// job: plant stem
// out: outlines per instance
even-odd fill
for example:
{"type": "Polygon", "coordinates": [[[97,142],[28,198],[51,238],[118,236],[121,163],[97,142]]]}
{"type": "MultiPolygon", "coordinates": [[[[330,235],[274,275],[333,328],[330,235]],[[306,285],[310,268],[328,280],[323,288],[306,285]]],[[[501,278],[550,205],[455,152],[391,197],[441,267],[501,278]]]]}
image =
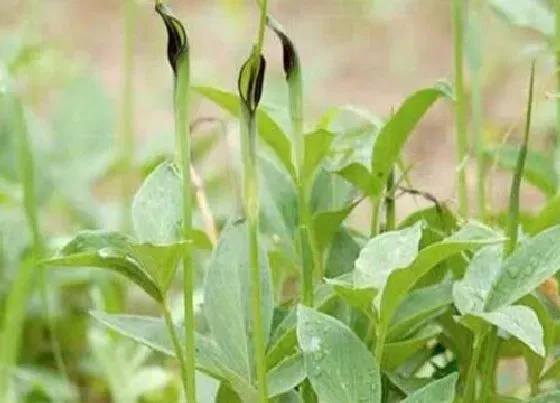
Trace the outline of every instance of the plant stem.
{"type": "Polygon", "coordinates": [[[506,247],[506,255],[509,255],[515,248],[517,244],[519,220],[520,189],[522,176],[527,156],[532,114],[532,108],[534,88],[535,68],[535,62],[533,62],[531,68],[528,96],[525,128],[523,142],[521,146],[515,171],[513,177],[510,192],[509,202],[508,211],[509,209],[508,219],[507,234],[509,238],[506,247]]]}
{"type": "Polygon", "coordinates": [[[194,272],[192,262],[192,204],[193,194],[191,182],[191,151],[189,121],[189,114],[190,68],[190,62],[188,57],[179,58],[175,86],[175,125],[177,150],[182,174],[183,202],[183,239],[187,241],[182,261],[183,267],[184,324],[185,332],[185,357],[184,361],[186,370],[185,383],[187,402],[195,403],[196,399],[195,370],[195,317],[193,301],[194,295],[194,272]]]}
{"type": "Polygon", "coordinates": [[[175,325],[174,325],[167,300],[164,300],[161,306],[164,316],[165,323],[167,328],[167,330],[171,339],[176,357],[179,363],[179,365],[184,392],[186,402],[193,402],[196,400],[188,400],[191,398],[187,389],[186,386],[188,383],[188,377],[186,364],[183,349],[180,342],[175,325]]]}
{"type": "Polygon", "coordinates": [[[379,233],[379,226],[380,202],[379,198],[371,196],[371,211],[370,234],[370,238],[372,238],[376,237],[379,233]]]}
{"type": "Polygon", "coordinates": [[[126,0],[124,11],[124,53],[122,99],[121,122],[121,135],[119,139],[120,153],[120,162],[122,165],[123,176],[121,185],[122,197],[121,213],[122,215],[122,228],[126,230],[130,227],[130,216],[129,212],[131,203],[131,198],[128,186],[128,178],[133,160],[134,138],[133,116],[134,104],[134,64],[136,29],[136,24],[137,0],[126,0]]]}
{"type": "Polygon", "coordinates": [[[485,357],[484,366],[482,370],[483,377],[482,379],[481,394],[479,400],[482,403],[487,403],[492,395],[494,395],[496,390],[496,376],[497,354],[498,345],[499,341],[496,326],[492,326],[490,332],[487,337],[485,352],[485,357]]]}
{"type": "Polygon", "coordinates": [[[474,0],[470,9],[469,22],[470,20],[469,38],[471,42],[471,77],[472,85],[471,102],[472,128],[477,165],[476,167],[477,177],[477,190],[476,194],[477,200],[477,214],[479,219],[483,219],[485,215],[485,206],[486,202],[485,189],[485,169],[484,146],[483,118],[482,115],[482,93],[481,70],[482,63],[481,34],[481,24],[480,22],[482,7],[480,0],[474,0]]]}
{"type": "Polygon", "coordinates": [[[385,342],[387,334],[388,326],[381,320],[378,325],[377,332],[377,336],[375,346],[375,356],[379,364],[381,365],[383,356],[385,342]]]}
{"type": "Polygon", "coordinates": [[[386,214],[385,231],[393,231],[396,227],[396,211],[395,188],[395,172],[394,167],[390,173],[387,181],[386,204],[386,214]]]}
{"type": "MultiPolygon", "coordinates": [[[[557,92],[560,93],[560,0],[554,0],[555,16],[555,30],[554,47],[556,58],[556,72],[557,88],[557,92]]],[[[560,97],[557,97],[556,102],[556,129],[557,133],[556,144],[556,158],[560,158],[560,97]]]]}
{"type": "Polygon", "coordinates": [[[460,213],[465,217],[468,215],[468,204],[466,174],[464,166],[465,159],[467,155],[468,148],[466,122],[466,99],[464,85],[464,71],[463,67],[464,51],[464,16],[463,14],[464,0],[453,0],[452,5],[453,34],[454,44],[455,87],[456,103],[456,136],[457,158],[460,167],[457,172],[457,181],[459,204],[460,213]]]}
{"type": "Polygon", "coordinates": [[[474,341],[474,348],[469,365],[467,376],[465,384],[465,388],[463,398],[463,402],[474,402],[475,400],[476,387],[477,373],[477,369],[481,354],[484,338],[483,333],[479,333],[475,334],[474,341]]]}

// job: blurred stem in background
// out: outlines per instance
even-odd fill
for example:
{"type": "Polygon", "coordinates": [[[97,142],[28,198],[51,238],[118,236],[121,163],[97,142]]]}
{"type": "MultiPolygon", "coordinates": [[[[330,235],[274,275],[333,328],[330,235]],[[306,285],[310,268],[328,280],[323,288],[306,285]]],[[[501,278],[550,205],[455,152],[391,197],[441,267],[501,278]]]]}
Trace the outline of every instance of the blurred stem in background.
{"type": "MultiPolygon", "coordinates": [[[[556,71],[557,87],[557,91],[560,95],[560,0],[554,0],[555,22],[555,37],[553,43],[553,45],[556,57],[556,71]]],[[[555,158],[560,160],[560,97],[556,97],[556,153],[555,158]]]]}
{"type": "Polygon", "coordinates": [[[483,3],[479,0],[474,0],[470,2],[469,16],[468,41],[468,57],[471,73],[471,105],[472,131],[476,161],[476,212],[479,219],[483,219],[485,215],[486,194],[485,193],[485,163],[484,150],[485,146],[484,141],[482,97],[482,86],[481,73],[483,53],[482,48],[482,32],[481,17],[483,10],[483,3]]]}
{"type": "Polygon", "coordinates": [[[464,0],[452,0],[452,7],[453,36],[454,44],[454,65],[455,75],[454,82],[456,102],[455,103],[456,136],[457,162],[457,188],[460,212],[463,217],[467,216],[469,211],[468,202],[466,174],[466,163],[468,149],[468,144],[466,122],[466,99],[464,85],[464,69],[463,65],[464,59],[464,0]]]}
{"type": "Polygon", "coordinates": [[[124,53],[123,76],[121,121],[120,136],[118,140],[119,148],[119,159],[122,166],[122,209],[121,226],[126,232],[130,227],[130,216],[131,194],[128,181],[129,181],[134,155],[134,73],[135,67],[134,63],[136,30],[137,0],[126,0],[124,4],[124,53]]]}

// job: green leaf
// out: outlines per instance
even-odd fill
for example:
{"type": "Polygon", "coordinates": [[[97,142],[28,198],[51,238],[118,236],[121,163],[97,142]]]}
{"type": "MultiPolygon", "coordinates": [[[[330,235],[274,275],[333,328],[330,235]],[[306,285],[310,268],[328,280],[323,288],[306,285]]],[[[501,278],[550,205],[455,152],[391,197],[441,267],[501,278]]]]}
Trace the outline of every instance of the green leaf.
{"type": "Polygon", "coordinates": [[[507,306],[496,309],[491,312],[477,313],[476,315],[482,318],[488,322],[497,326],[501,329],[515,336],[537,354],[541,356],[545,356],[544,336],[542,327],[535,312],[528,307],[515,305],[517,306],[507,306]]]}
{"type": "Polygon", "coordinates": [[[350,272],[337,278],[331,279],[325,279],[325,282],[333,287],[335,291],[342,299],[355,308],[362,311],[372,318],[373,312],[373,301],[378,292],[379,291],[372,287],[363,288],[355,286],[352,281],[352,276],[350,272]]]}
{"type": "Polygon", "coordinates": [[[500,15],[512,24],[524,28],[529,28],[546,36],[551,37],[554,35],[555,29],[554,14],[546,6],[542,5],[540,1],[532,0],[490,0],[489,5],[500,15]]]}
{"type": "Polygon", "coordinates": [[[380,373],[378,364],[367,348],[352,331],[332,317],[319,313],[314,310],[300,305],[297,314],[297,340],[303,355],[307,374],[320,402],[325,403],[354,403],[364,401],[376,403],[381,402],[381,394],[380,373]]]}
{"type": "Polygon", "coordinates": [[[559,379],[560,377],[560,358],[559,358],[543,372],[540,378],[540,381],[552,380],[559,379]]]}
{"type": "Polygon", "coordinates": [[[430,383],[412,394],[400,403],[430,403],[434,402],[443,403],[453,403],[455,396],[455,385],[458,379],[458,373],[453,373],[444,378],[430,383]]]}
{"type": "MultiPolygon", "coordinates": [[[[251,335],[253,331],[252,327],[249,300],[250,296],[249,255],[247,236],[247,224],[243,222],[238,222],[229,225],[224,229],[211,259],[205,281],[204,288],[204,312],[214,339],[222,350],[225,359],[230,368],[247,379],[252,379],[253,367],[251,335]]],[[[265,252],[261,249],[260,256],[263,330],[265,341],[268,340],[274,306],[272,287],[265,252]]]]}
{"type": "MultiPolygon", "coordinates": [[[[257,116],[258,134],[267,145],[271,148],[282,163],[291,177],[295,179],[295,172],[292,160],[292,153],[291,144],[281,127],[261,106],[257,111],[257,116]]],[[[239,100],[238,96],[233,93],[209,87],[194,87],[200,94],[227,111],[236,117],[240,117],[239,100]]]]}
{"type": "Polygon", "coordinates": [[[380,305],[380,309],[382,320],[387,321],[391,319],[397,308],[408,292],[420,279],[439,263],[461,252],[469,250],[474,250],[487,245],[503,242],[504,239],[498,237],[491,231],[479,226],[467,225],[452,235],[452,236],[421,250],[413,263],[409,267],[395,271],[389,278],[384,289],[380,305]]]}
{"type": "Polygon", "coordinates": [[[359,201],[348,204],[348,205],[339,210],[316,212],[313,217],[313,224],[316,243],[320,251],[324,251],[328,247],[334,236],[341,228],[343,223],[359,203],[359,201]]]}
{"type": "Polygon", "coordinates": [[[330,147],[334,137],[334,135],[326,130],[322,129],[318,129],[304,136],[305,150],[304,162],[302,172],[302,176],[307,180],[313,177],[318,167],[327,153],[330,147]]]}
{"type": "Polygon", "coordinates": [[[384,373],[392,384],[398,389],[407,395],[413,394],[413,393],[427,385],[431,379],[423,378],[418,378],[414,377],[410,378],[405,377],[393,372],[384,372],[384,373]]]}
{"type": "Polygon", "coordinates": [[[522,297],[535,289],[549,277],[555,274],[560,267],[560,250],[558,246],[560,242],[560,225],[547,230],[524,242],[505,260],[499,278],[489,295],[486,307],[489,311],[514,303],[522,297]]]}
{"type": "Polygon", "coordinates": [[[560,399],[560,391],[554,391],[552,392],[548,392],[530,399],[527,403],[557,403],[560,399]]]}
{"type": "Polygon", "coordinates": [[[268,372],[268,392],[270,398],[283,394],[293,389],[305,379],[306,375],[302,353],[299,353],[288,357],[268,372]]]}
{"type": "Polygon", "coordinates": [[[433,340],[442,332],[442,328],[437,325],[428,325],[406,340],[386,343],[383,353],[382,366],[382,370],[387,371],[391,371],[395,370],[414,354],[427,347],[428,342],[433,340]]]}
{"type": "Polygon", "coordinates": [[[350,273],[353,269],[355,260],[358,258],[362,245],[353,235],[348,229],[344,228],[338,231],[333,237],[328,253],[325,265],[325,276],[328,278],[335,278],[345,274],[350,273]]]}
{"type": "Polygon", "coordinates": [[[355,269],[353,275],[353,280],[356,287],[368,288],[373,287],[379,290],[382,290],[391,274],[395,270],[407,267],[412,263],[418,254],[418,246],[425,224],[421,221],[412,226],[401,230],[386,232],[370,240],[361,251],[359,256],[355,263],[355,269]]]}
{"type": "MultiPolygon", "coordinates": [[[[551,196],[555,194],[558,186],[557,180],[553,164],[545,154],[529,149],[528,151],[524,169],[522,175],[525,180],[535,186],[547,195],[551,196]]],[[[520,152],[521,146],[507,145],[485,151],[486,159],[491,163],[495,162],[501,167],[510,171],[515,171],[520,152]]]]}
{"type": "Polygon", "coordinates": [[[462,314],[483,312],[490,292],[497,279],[500,274],[502,263],[502,256],[503,248],[499,245],[492,245],[484,248],[476,252],[470,262],[463,279],[456,282],[453,286],[453,299],[456,307],[462,314]]]}
{"type": "MultiPolygon", "coordinates": [[[[96,311],[90,313],[92,317],[105,326],[128,338],[159,352],[171,356],[175,355],[171,340],[163,319],[155,317],[132,315],[117,315],[96,311]]],[[[251,384],[228,366],[222,352],[215,342],[202,334],[196,333],[196,365],[198,369],[217,379],[227,380],[241,396],[256,397],[256,391],[251,384]]],[[[175,326],[180,341],[184,341],[184,326],[175,326]]]]}
{"type": "Polygon", "coordinates": [[[158,302],[163,302],[164,295],[157,284],[139,264],[138,262],[131,258],[129,254],[121,250],[108,247],[93,251],[74,254],[66,256],[56,256],[50,259],[43,261],[43,264],[48,266],[77,268],[84,267],[93,267],[106,269],[114,271],[124,276],[133,282],[145,291],[151,297],[158,302]]]}
{"type": "Polygon", "coordinates": [[[439,83],[432,88],[425,89],[418,91],[405,100],[394,115],[381,130],[375,142],[371,155],[371,169],[372,187],[369,194],[380,195],[386,185],[388,176],[390,171],[396,162],[406,141],[420,120],[431,106],[441,97],[450,97],[451,90],[447,84],[439,83]]]}
{"type": "Polygon", "coordinates": [[[531,218],[531,219],[526,227],[526,231],[531,235],[536,235],[541,232],[553,226],[560,224],[560,194],[553,197],[547,201],[543,207],[538,212],[535,216],[531,218]]]}
{"type": "Polygon", "coordinates": [[[133,223],[137,238],[142,242],[147,242],[157,244],[170,244],[180,239],[182,216],[182,186],[179,172],[173,163],[165,162],[160,165],[147,177],[135,196],[132,208],[133,223]]]}
{"type": "Polygon", "coordinates": [[[422,324],[427,322],[433,318],[442,314],[453,301],[452,294],[452,283],[443,283],[413,291],[407,296],[399,306],[391,321],[388,337],[388,341],[396,341],[405,334],[415,330],[422,324]]]}

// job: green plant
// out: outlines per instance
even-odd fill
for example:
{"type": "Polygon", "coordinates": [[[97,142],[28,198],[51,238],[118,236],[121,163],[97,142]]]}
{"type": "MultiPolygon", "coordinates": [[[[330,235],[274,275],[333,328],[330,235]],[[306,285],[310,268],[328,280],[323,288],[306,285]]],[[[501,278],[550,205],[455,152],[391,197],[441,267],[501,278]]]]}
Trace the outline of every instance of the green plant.
{"type": "Polygon", "coordinates": [[[535,159],[529,145],[536,72],[532,65],[523,142],[514,148],[502,148],[486,154],[513,172],[506,220],[491,220],[485,210],[482,104],[480,45],[469,35],[471,51],[473,123],[477,160],[477,221],[469,219],[465,168],[468,139],[466,106],[469,94],[463,82],[463,29],[468,26],[482,36],[476,14],[466,15],[463,2],[453,1],[455,60],[455,90],[443,81],[412,93],[385,119],[353,107],[333,107],[313,123],[304,115],[303,62],[288,31],[270,14],[267,0],[256,2],[260,11],[255,45],[238,73],[237,93],[205,85],[191,85],[189,43],[184,25],[160,0],[154,4],[167,32],[167,57],[173,73],[174,151],[153,151],[142,157],[130,144],[132,86],[124,86],[124,134],[116,156],[109,152],[97,160],[89,150],[113,150],[111,132],[97,101],[94,109],[85,99],[100,97],[90,80],[73,82],[54,131],[72,152],[43,149],[25,128],[33,120],[15,91],[1,93],[0,141],[18,146],[18,168],[11,166],[11,154],[0,149],[0,218],[5,213],[28,223],[30,237],[5,243],[6,225],[1,220],[0,259],[11,288],[0,292],[3,311],[0,350],[0,395],[7,401],[78,401],[77,385],[97,399],[111,399],[119,403],[184,401],[189,402],[432,402],[540,402],[560,400],[559,308],[536,290],[560,270],[560,217],[555,176],[550,160],[535,159]],[[240,214],[217,217],[219,235],[214,243],[214,221],[192,168],[215,145],[216,134],[202,140],[193,135],[199,119],[191,119],[189,105],[195,96],[208,100],[239,121],[240,164],[227,167],[242,179],[240,214]],[[456,107],[459,212],[409,183],[402,150],[419,122],[437,101],[456,107]],[[36,336],[33,326],[50,327],[44,320],[38,324],[25,300],[33,300],[32,279],[39,262],[52,292],[64,360],[69,375],[60,376],[52,346],[47,360],[34,351],[17,352],[26,332],[36,336]],[[122,178],[123,173],[143,179],[132,201],[119,191],[119,210],[129,210],[132,232],[110,230],[92,201],[91,184],[122,178]],[[284,108],[264,102],[267,82],[264,40],[267,26],[280,39],[287,95],[284,108]],[[62,232],[80,231],[69,239],[60,239],[40,230],[39,218],[57,209],[42,200],[57,200],[70,223],[62,232]],[[160,315],[123,313],[123,277],[144,293],[160,315]],[[522,178],[538,185],[549,197],[546,207],[526,221],[520,196],[522,178]],[[527,383],[516,390],[503,390],[497,378],[507,371],[497,363],[519,356],[526,362],[527,383]],[[397,214],[402,192],[425,196],[434,206],[418,210],[403,219],[397,214]],[[352,227],[348,219],[365,200],[373,206],[368,234],[352,227]],[[76,127],[92,136],[71,143],[76,127]],[[68,176],[77,177],[78,187],[65,187],[68,176]],[[81,108],[100,112],[90,122],[81,108]],[[51,184],[57,192],[41,189],[41,182],[51,184]],[[181,265],[183,277],[180,285],[174,280],[181,265]],[[79,306],[78,313],[68,313],[66,306],[79,306]],[[87,310],[94,325],[84,319],[87,310]],[[44,170],[36,170],[45,157],[44,170]]]}

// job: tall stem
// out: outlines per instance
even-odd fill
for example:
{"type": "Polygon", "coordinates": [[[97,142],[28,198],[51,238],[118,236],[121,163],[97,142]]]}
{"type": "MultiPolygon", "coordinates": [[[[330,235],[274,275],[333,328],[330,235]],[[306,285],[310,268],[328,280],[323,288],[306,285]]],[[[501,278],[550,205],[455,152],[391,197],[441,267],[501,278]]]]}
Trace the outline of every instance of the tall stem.
{"type": "Polygon", "coordinates": [[[484,365],[482,371],[483,376],[482,380],[481,393],[479,400],[482,403],[488,403],[491,396],[495,394],[496,390],[496,381],[497,353],[499,341],[498,336],[497,327],[493,325],[487,337],[485,352],[485,356],[484,365]]]}
{"type": "Polygon", "coordinates": [[[469,365],[465,386],[463,397],[463,401],[468,402],[474,402],[475,400],[476,385],[477,375],[477,368],[479,363],[480,357],[482,351],[482,347],[484,339],[483,333],[475,334],[474,341],[474,348],[469,365]]]}
{"type": "Polygon", "coordinates": [[[482,111],[482,92],[481,71],[482,61],[481,34],[480,30],[482,29],[480,21],[482,6],[480,0],[475,0],[472,4],[469,15],[469,29],[471,45],[471,54],[470,56],[472,84],[471,102],[472,128],[477,165],[476,167],[477,177],[476,188],[477,186],[476,199],[476,206],[479,219],[483,219],[485,215],[485,205],[486,201],[485,190],[485,169],[484,146],[483,120],[482,111]]]}
{"type": "Polygon", "coordinates": [[[129,210],[131,203],[128,186],[128,176],[132,164],[134,144],[133,112],[134,108],[134,66],[136,22],[137,0],[126,0],[124,10],[124,53],[122,99],[121,122],[121,129],[119,141],[119,147],[120,159],[122,166],[123,177],[121,186],[122,194],[122,203],[121,207],[122,213],[122,229],[128,229],[130,225],[130,217],[129,210]]]}
{"type": "Polygon", "coordinates": [[[177,151],[182,175],[183,201],[183,239],[187,241],[182,261],[183,265],[183,283],[185,346],[186,388],[187,402],[194,403],[196,394],[195,387],[195,318],[193,301],[194,295],[194,272],[192,262],[192,206],[193,192],[191,186],[191,152],[189,120],[190,63],[188,57],[178,59],[175,87],[175,123],[177,151]]]}
{"type": "Polygon", "coordinates": [[[171,339],[174,351],[177,359],[179,363],[179,367],[181,375],[181,378],[183,385],[186,402],[193,402],[196,400],[190,400],[191,398],[187,389],[187,388],[184,386],[188,384],[188,377],[184,354],[177,332],[176,328],[173,322],[169,307],[167,300],[164,300],[161,306],[164,316],[165,323],[167,328],[167,331],[171,339]]]}
{"type": "Polygon", "coordinates": [[[373,238],[379,234],[379,222],[380,206],[380,202],[379,198],[371,196],[371,208],[370,231],[370,238],[373,238]]]}
{"type": "Polygon", "coordinates": [[[453,0],[452,5],[453,34],[454,44],[454,51],[456,112],[456,141],[458,166],[457,175],[457,183],[460,213],[465,217],[468,215],[468,204],[467,187],[465,167],[465,160],[467,156],[468,141],[467,140],[466,115],[466,99],[464,85],[464,70],[463,66],[464,54],[464,0],[453,0]]]}

